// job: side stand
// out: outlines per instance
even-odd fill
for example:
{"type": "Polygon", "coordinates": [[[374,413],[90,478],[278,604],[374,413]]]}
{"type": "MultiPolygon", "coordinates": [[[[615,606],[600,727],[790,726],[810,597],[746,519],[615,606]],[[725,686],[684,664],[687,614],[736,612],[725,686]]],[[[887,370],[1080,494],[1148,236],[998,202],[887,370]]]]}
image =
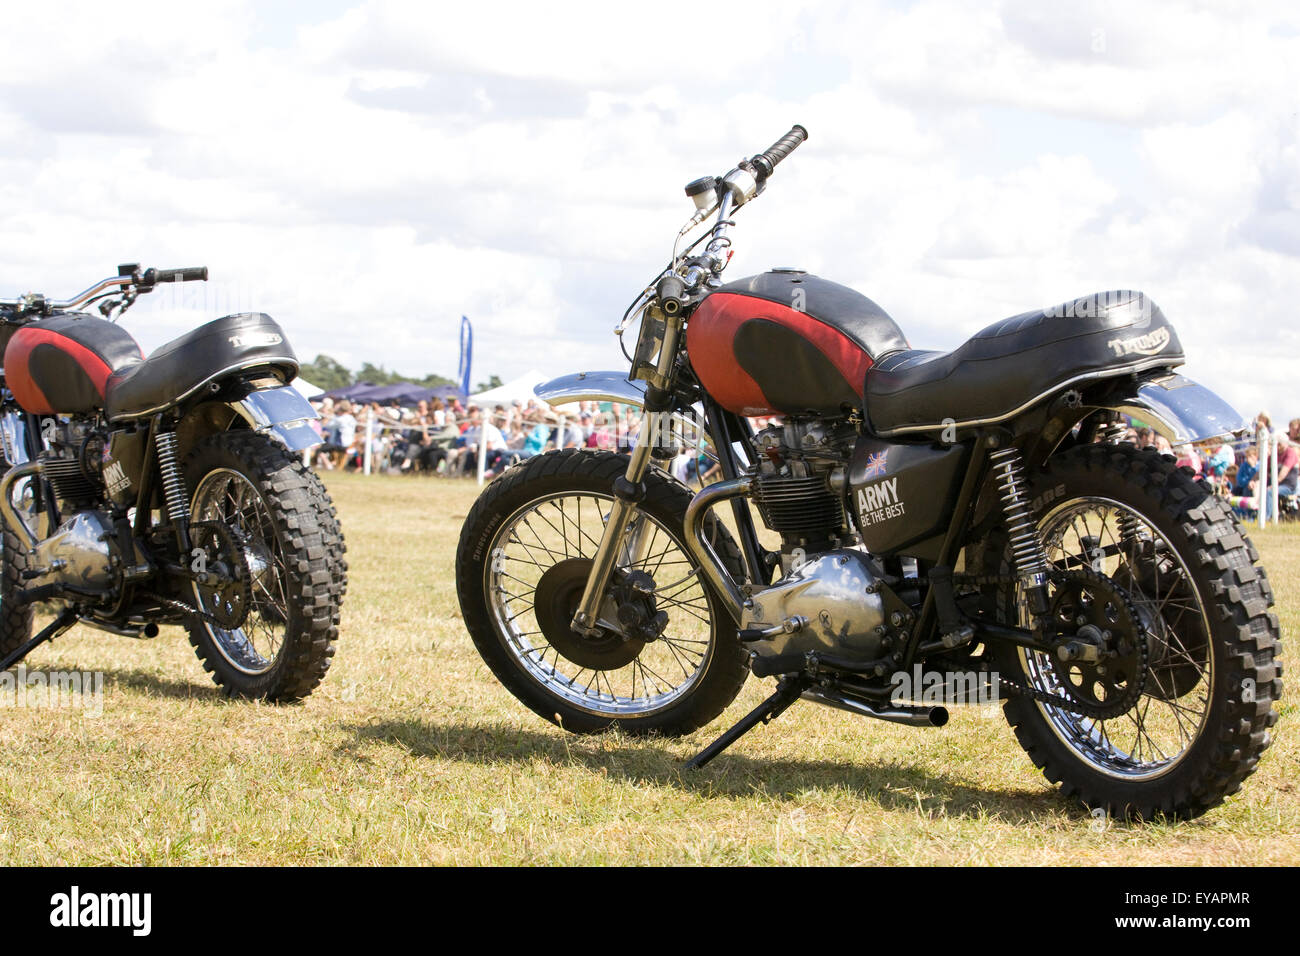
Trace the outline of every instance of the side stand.
{"type": "Polygon", "coordinates": [[[699,769],[760,723],[766,724],[789,708],[809,686],[808,680],[801,676],[781,678],[775,692],[761,704],[738,722],[715,741],[685,764],[686,769],[699,769]]]}
{"type": "Polygon", "coordinates": [[[70,608],[65,608],[53,621],[21,646],[0,661],[0,672],[6,671],[23,659],[33,650],[42,644],[57,637],[70,628],[76,623],[78,616],[76,612],[70,608]]]}

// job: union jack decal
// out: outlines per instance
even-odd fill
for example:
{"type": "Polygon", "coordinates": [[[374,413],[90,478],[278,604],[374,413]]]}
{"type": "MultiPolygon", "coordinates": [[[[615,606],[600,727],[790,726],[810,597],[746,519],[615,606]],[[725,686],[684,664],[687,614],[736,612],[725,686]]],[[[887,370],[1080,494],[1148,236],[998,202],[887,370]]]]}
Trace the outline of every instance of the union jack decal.
{"type": "Polygon", "coordinates": [[[869,455],[866,465],[864,477],[868,479],[880,477],[886,473],[887,467],[887,450],[869,455]]]}

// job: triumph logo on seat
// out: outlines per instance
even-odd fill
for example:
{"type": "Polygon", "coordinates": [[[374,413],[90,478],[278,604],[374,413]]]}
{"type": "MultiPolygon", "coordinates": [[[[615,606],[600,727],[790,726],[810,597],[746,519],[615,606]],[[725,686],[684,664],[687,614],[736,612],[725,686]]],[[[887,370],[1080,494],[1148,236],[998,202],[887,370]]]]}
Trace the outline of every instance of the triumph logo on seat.
{"type": "Polygon", "coordinates": [[[1161,327],[1146,334],[1125,339],[1112,339],[1106,344],[1114,350],[1117,357],[1121,357],[1134,354],[1147,355],[1153,355],[1163,350],[1170,340],[1170,333],[1168,327],[1161,327]]]}
{"type": "Polygon", "coordinates": [[[279,345],[283,340],[280,334],[266,332],[247,332],[227,337],[232,346],[236,348],[267,346],[279,345]]]}

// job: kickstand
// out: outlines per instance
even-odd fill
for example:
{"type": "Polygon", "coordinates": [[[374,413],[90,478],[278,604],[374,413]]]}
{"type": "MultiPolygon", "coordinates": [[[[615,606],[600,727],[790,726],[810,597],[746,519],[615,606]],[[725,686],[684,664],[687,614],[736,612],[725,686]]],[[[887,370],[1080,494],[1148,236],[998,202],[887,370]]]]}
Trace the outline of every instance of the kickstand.
{"type": "Polygon", "coordinates": [[[782,678],[773,694],[706,748],[686,763],[685,769],[699,769],[760,723],[766,724],[789,708],[808,687],[807,678],[800,676],[782,678]]]}
{"type": "Polygon", "coordinates": [[[78,618],[78,614],[70,608],[65,608],[53,621],[25,643],[0,661],[0,672],[6,671],[23,659],[33,650],[42,644],[57,637],[74,625],[78,618]]]}

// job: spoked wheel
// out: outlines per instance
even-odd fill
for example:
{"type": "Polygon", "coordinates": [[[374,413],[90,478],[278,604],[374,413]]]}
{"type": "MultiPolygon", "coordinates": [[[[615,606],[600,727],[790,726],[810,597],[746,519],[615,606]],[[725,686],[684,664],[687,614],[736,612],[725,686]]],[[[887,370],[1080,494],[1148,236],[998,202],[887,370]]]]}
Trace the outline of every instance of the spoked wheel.
{"type": "MultiPolygon", "coordinates": [[[[1049,502],[1038,521],[1039,535],[1055,575],[1053,610],[1058,627],[1073,625],[1105,635],[1111,651],[1099,661],[1061,661],[1060,655],[1004,646],[998,650],[1002,675],[1038,693],[1010,697],[1005,712],[1023,746],[1048,776],[1088,804],[1118,815],[1195,817],[1237,790],[1269,743],[1267,728],[1277,720],[1271,705],[1281,692],[1277,618],[1268,612],[1272,593],[1248,543],[1213,494],[1163,457],[1124,446],[1093,446],[1055,457],[1035,482],[1034,496],[1049,502]],[[1045,694],[1080,706],[1063,706],[1041,699],[1045,694]]],[[[1032,626],[1019,588],[1002,596],[1002,618],[1032,626]]],[[[997,568],[1004,574],[1008,565],[1003,553],[997,568]]]]}
{"type": "MultiPolygon", "coordinates": [[[[1060,739],[1090,765],[1120,779],[1149,779],[1169,772],[1200,736],[1208,714],[1215,665],[1208,641],[1207,611],[1191,581],[1190,572],[1164,535],[1129,507],[1107,498],[1083,498],[1059,505],[1040,521],[1040,530],[1050,565],[1062,571],[1091,570],[1099,579],[1065,598],[1069,624],[1085,619],[1095,628],[1112,627],[1119,636],[1120,650],[1103,662],[1061,662],[1058,657],[1020,648],[1021,663],[1035,688],[1099,706],[1122,695],[1137,677],[1139,642],[1146,644],[1147,669],[1141,694],[1134,706],[1110,719],[1090,717],[1039,702],[1040,709],[1060,739]]],[[[1022,606],[1022,627],[1032,623],[1022,606]]]]}
{"type": "MultiPolygon", "coordinates": [[[[598,635],[586,635],[571,628],[613,500],[612,483],[626,467],[627,458],[610,454],[566,451],[530,458],[492,484],[467,519],[458,553],[457,579],[463,613],[478,650],[504,685],[538,714],[571,730],[590,733],[615,723],[633,733],[685,734],[711,720],[735,698],[747,672],[735,627],[701,576],[681,541],[681,526],[690,492],[657,471],[647,476],[647,496],[625,536],[611,585],[600,606],[598,635]]],[[[720,524],[711,529],[718,551],[736,561],[736,547],[720,524]]]]}
{"type": "Polygon", "coordinates": [[[185,463],[191,488],[192,541],[210,567],[215,563],[228,572],[219,584],[194,584],[192,597],[203,618],[190,624],[191,644],[216,681],[229,695],[283,701],[306,697],[323,678],[333,653],[344,574],[342,539],[324,491],[290,452],[263,436],[227,433],[200,441],[185,463]]]}

